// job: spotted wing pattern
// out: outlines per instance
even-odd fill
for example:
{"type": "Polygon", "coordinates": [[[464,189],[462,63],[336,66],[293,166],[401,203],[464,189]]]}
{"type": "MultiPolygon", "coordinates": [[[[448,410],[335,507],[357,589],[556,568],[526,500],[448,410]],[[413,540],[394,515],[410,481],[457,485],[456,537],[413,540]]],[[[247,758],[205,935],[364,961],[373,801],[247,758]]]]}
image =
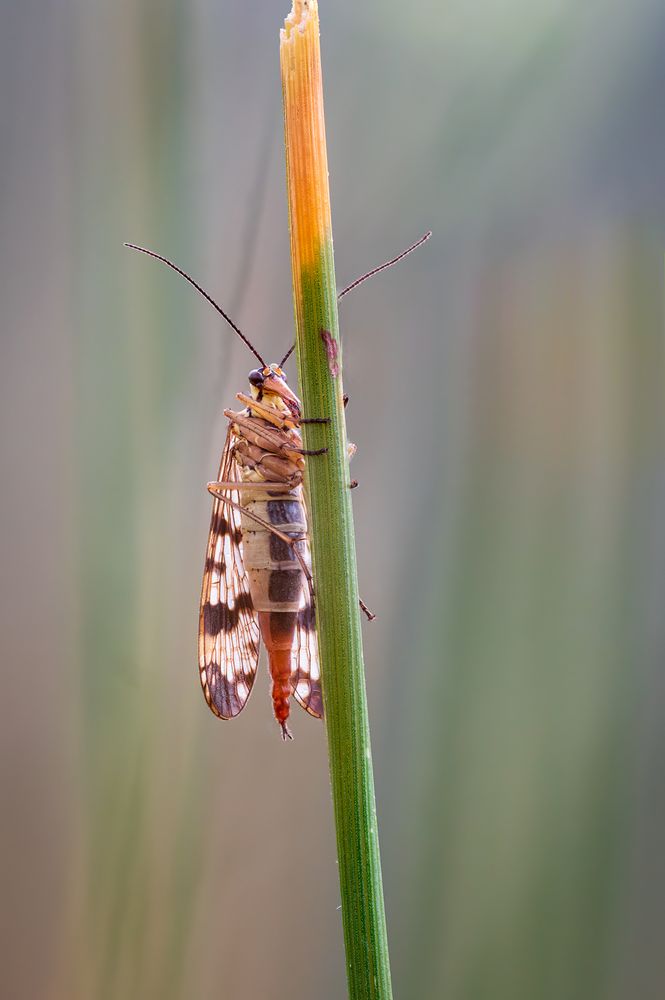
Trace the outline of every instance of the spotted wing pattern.
{"type": "MultiPolygon", "coordinates": [[[[251,600],[248,578],[243,565],[240,514],[232,507],[215,497],[213,506],[202,588],[199,631],[199,666],[201,683],[206,701],[215,715],[226,720],[235,717],[246,704],[256,675],[260,645],[258,618],[251,600]]],[[[218,480],[224,482],[236,482],[239,477],[233,454],[231,431],[229,427],[221,461],[218,480]]],[[[239,503],[239,493],[229,493],[230,500],[239,503]]]]}
{"type": "MultiPolygon", "coordinates": [[[[303,589],[300,608],[298,612],[292,659],[291,683],[293,695],[298,703],[311,715],[318,718],[323,718],[323,704],[321,687],[315,612],[309,588],[305,585],[303,589]]],[[[305,562],[311,567],[309,546],[303,546],[305,562]]]]}

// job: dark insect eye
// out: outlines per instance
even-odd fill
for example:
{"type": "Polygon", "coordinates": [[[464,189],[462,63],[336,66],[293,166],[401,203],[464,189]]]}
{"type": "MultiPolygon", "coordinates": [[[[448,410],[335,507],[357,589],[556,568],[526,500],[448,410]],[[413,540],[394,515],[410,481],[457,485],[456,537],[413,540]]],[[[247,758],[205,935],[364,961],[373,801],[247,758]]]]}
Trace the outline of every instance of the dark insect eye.
{"type": "Polygon", "coordinates": [[[265,378],[263,372],[259,369],[255,369],[250,372],[248,377],[250,384],[256,387],[259,387],[263,385],[265,378]]]}

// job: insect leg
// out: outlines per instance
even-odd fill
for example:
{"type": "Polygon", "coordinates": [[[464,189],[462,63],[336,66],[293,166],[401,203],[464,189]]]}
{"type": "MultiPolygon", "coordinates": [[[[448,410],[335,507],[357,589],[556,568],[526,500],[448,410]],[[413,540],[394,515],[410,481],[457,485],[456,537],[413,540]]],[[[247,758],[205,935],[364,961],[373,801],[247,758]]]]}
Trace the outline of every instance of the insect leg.
{"type": "Polygon", "coordinates": [[[322,455],[327,453],[329,449],[326,447],[318,449],[311,450],[303,449],[292,449],[296,452],[301,455],[308,456],[317,456],[322,455]]]}
{"type": "Polygon", "coordinates": [[[369,621],[375,620],[376,616],[364,603],[360,598],[359,603],[361,609],[366,616],[369,621]]]}
{"type": "MultiPolygon", "coordinates": [[[[297,546],[297,542],[308,539],[306,535],[290,536],[276,528],[267,521],[224,495],[223,491],[229,489],[229,483],[208,482],[207,488],[211,495],[223,503],[246,515],[272,534],[279,538],[293,550],[307,579],[308,587],[313,605],[314,599],[313,577],[310,570],[297,546]]],[[[232,483],[232,490],[237,491],[239,483],[232,483]]]]}
{"type": "Polygon", "coordinates": [[[236,398],[246,406],[253,417],[255,415],[266,420],[275,426],[279,430],[284,430],[292,428],[296,426],[298,422],[295,417],[286,414],[279,410],[274,406],[262,400],[254,399],[243,393],[237,393],[236,398]]]}
{"type": "Polygon", "coordinates": [[[226,409],[223,414],[243,432],[241,436],[263,449],[279,456],[287,458],[291,455],[321,455],[327,452],[328,448],[312,450],[303,449],[294,445],[278,430],[264,426],[258,426],[256,421],[243,415],[226,409]]]}
{"type": "Polygon", "coordinates": [[[273,406],[264,402],[252,398],[243,393],[237,393],[236,398],[241,402],[245,404],[252,413],[268,421],[281,430],[290,428],[297,425],[306,424],[326,424],[330,423],[330,418],[297,418],[283,413],[273,406]]]}
{"type": "Polygon", "coordinates": [[[207,485],[214,486],[217,491],[242,492],[242,493],[253,492],[258,492],[263,495],[266,499],[271,499],[276,494],[287,494],[293,491],[293,487],[287,483],[274,482],[256,482],[218,481],[207,485]]]}

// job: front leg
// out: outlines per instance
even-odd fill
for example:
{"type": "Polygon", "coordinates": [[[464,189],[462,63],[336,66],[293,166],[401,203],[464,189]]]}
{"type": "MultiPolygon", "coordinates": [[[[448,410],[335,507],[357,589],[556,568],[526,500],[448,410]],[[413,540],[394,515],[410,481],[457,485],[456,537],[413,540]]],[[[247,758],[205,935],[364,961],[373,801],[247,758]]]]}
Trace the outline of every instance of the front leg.
{"type": "Polygon", "coordinates": [[[328,447],[324,447],[324,448],[308,450],[309,449],[295,449],[298,454],[305,456],[317,456],[325,454],[329,451],[328,447]]]}
{"type": "Polygon", "coordinates": [[[251,413],[266,420],[280,430],[289,429],[304,424],[329,424],[331,419],[326,417],[302,418],[297,418],[290,413],[287,413],[268,403],[263,400],[259,401],[242,393],[237,393],[236,398],[247,406],[251,413]]]}

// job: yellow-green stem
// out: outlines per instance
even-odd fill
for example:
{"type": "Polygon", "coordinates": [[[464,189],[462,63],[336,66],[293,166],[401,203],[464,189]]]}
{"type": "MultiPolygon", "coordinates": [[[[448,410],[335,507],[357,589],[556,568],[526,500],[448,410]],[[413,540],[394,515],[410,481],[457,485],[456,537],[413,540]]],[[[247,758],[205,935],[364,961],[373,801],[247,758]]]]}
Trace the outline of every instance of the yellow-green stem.
{"type": "Polygon", "coordinates": [[[392,996],[381,874],[363,660],[347,440],[346,435],[324,124],[317,0],[296,0],[281,36],[281,55],[289,210],[299,377],[305,417],[325,417],[330,423],[304,426],[305,445],[308,449],[327,448],[327,454],[308,458],[308,488],[319,644],[335,818],[349,994],[350,1000],[389,1000],[392,996]]]}

